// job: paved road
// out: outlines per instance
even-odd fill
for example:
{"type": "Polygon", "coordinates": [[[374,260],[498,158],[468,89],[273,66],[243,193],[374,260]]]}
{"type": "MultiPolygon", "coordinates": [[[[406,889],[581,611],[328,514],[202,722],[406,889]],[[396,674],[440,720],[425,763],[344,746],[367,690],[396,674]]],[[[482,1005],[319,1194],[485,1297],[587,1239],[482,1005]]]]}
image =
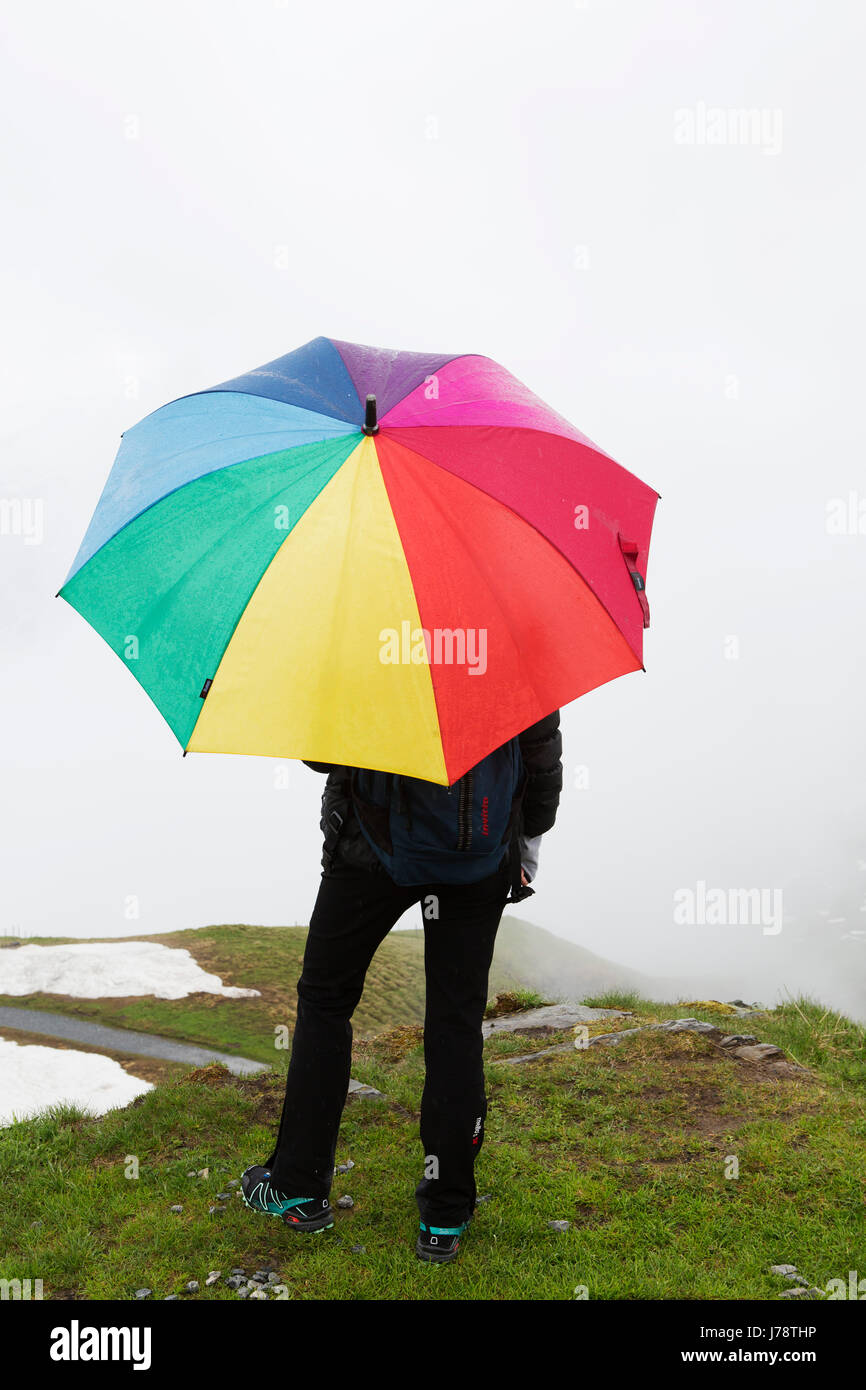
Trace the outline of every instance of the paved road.
{"type": "Polygon", "coordinates": [[[233,1074],[241,1076],[268,1070],[265,1063],[187,1044],[157,1035],[99,1025],[75,1017],[44,1011],[2,1006],[0,1010],[0,1027],[20,1029],[135,1055],[155,1057],[199,1066],[222,1061],[233,1074]]]}

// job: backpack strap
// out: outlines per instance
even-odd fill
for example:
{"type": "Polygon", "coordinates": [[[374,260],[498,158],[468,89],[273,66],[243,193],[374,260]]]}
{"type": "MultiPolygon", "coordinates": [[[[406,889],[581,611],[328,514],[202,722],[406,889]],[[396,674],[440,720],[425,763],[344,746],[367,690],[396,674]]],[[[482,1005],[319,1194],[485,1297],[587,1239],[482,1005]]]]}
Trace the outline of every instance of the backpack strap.
{"type": "MultiPolygon", "coordinates": [[[[389,829],[390,806],[381,806],[364,798],[358,790],[357,768],[351,768],[349,788],[353,808],[360,823],[374,841],[387,854],[393,854],[393,844],[389,829]]],[[[394,774],[385,774],[392,779],[394,774]]]]}
{"type": "Polygon", "coordinates": [[[524,765],[522,778],[513,802],[510,819],[503,840],[509,838],[509,849],[511,873],[510,893],[505,902],[516,903],[535,893],[534,889],[521,883],[520,835],[521,831],[521,811],[529,780],[528,771],[524,765]]]}
{"type": "MultiPolygon", "coordinates": [[[[328,813],[323,822],[324,833],[323,850],[323,866],[327,872],[331,870],[337,846],[345,824],[345,816],[334,806],[328,813]]],[[[350,793],[351,776],[348,768],[344,775],[335,779],[335,785],[343,797],[348,797],[350,793]]]]}

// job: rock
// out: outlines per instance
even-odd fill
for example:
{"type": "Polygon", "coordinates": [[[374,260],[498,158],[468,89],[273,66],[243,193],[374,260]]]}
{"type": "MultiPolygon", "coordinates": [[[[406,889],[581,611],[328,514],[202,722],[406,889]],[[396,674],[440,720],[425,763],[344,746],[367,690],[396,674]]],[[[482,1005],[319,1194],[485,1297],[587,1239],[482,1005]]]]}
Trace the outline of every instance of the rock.
{"type": "Polygon", "coordinates": [[[486,1020],[482,1023],[482,1036],[486,1038],[498,1032],[511,1032],[519,1034],[540,1031],[559,1031],[573,1028],[577,1024],[584,1024],[611,1017],[625,1017],[624,1011],[613,1009],[597,1009],[579,1004],[556,1004],[527,1010],[486,1020]]]}
{"type": "Polygon", "coordinates": [[[234,1179],[227,1182],[226,1186],[230,1188],[237,1188],[240,1184],[239,1180],[234,1179]]]}
{"type": "Polygon", "coordinates": [[[348,1090],[348,1096],[355,1096],[360,1098],[373,1097],[383,1097],[383,1093],[370,1086],[360,1082],[354,1079],[350,1079],[348,1090]]]}
{"type": "Polygon", "coordinates": [[[784,1059],[784,1051],[773,1044],[765,1043],[760,1044],[738,1046],[731,1049],[732,1055],[745,1060],[756,1062],[764,1062],[775,1058],[784,1059]]]}
{"type": "Polygon", "coordinates": [[[209,1175],[209,1168],[205,1167],[197,1172],[197,1176],[207,1179],[209,1175]]]}
{"type": "Polygon", "coordinates": [[[233,1194],[230,1192],[221,1192],[216,1194],[217,1200],[220,1201],[228,1201],[233,1194]]]}
{"type": "Polygon", "coordinates": [[[213,1214],[223,1212],[226,1210],[226,1206],[223,1204],[214,1204],[209,1207],[209,1214],[213,1214]]]}
{"type": "Polygon", "coordinates": [[[216,1284],[221,1277],[221,1271],[211,1271],[208,1275],[205,1281],[205,1286],[208,1287],[216,1284]]]}
{"type": "Polygon", "coordinates": [[[44,1223],[42,1220],[37,1220],[30,1223],[30,1229],[39,1229],[43,1227],[44,1223]]]}
{"type": "Polygon", "coordinates": [[[486,1203],[492,1199],[492,1194],[486,1194],[476,1197],[476,1204],[486,1203]]]}
{"type": "Polygon", "coordinates": [[[280,1283],[280,1275],[277,1273],[272,1271],[267,1275],[268,1283],[272,1285],[280,1283]]]}
{"type": "Polygon", "coordinates": [[[769,1272],[781,1276],[786,1277],[797,1273],[797,1267],[791,1264],[778,1264],[770,1267],[769,1272]]]}
{"type": "Polygon", "coordinates": [[[348,1209],[354,1207],[354,1201],[352,1197],[348,1195],[343,1195],[338,1200],[336,1204],[338,1208],[348,1209]]]}
{"type": "Polygon", "coordinates": [[[185,1286],[185,1291],[192,1294],[195,1294],[199,1292],[200,1288],[199,1282],[195,1280],[189,1280],[185,1286]]]}
{"type": "Polygon", "coordinates": [[[563,1232],[569,1229],[571,1223],[567,1220],[552,1220],[547,1223],[550,1228],[559,1232],[563,1232]]]}
{"type": "Polygon", "coordinates": [[[233,1274],[225,1279],[227,1287],[233,1290],[239,1289],[244,1281],[245,1276],[233,1274]]]}
{"type": "Polygon", "coordinates": [[[153,1291],[148,1288],[141,1288],[135,1291],[135,1299],[145,1299],[151,1296],[153,1291]]]}
{"type": "Polygon", "coordinates": [[[262,1289],[258,1289],[251,1292],[249,1295],[250,1300],[261,1300],[267,1301],[268,1297],[267,1293],[262,1289]]]}
{"type": "Polygon", "coordinates": [[[197,1176],[196,1172],[195,1171],[191,1171],[187,1173],[187,1177],[189,1178],[193,1178],[197,1176]]]}
{"type": "Polygon", "coordinates": [[[237,1297],[243,1299],[248,1298],[250,1294],[250,1290],[248,1286],[245,1286],[238,1288],[237,1297]]]}
{"type": "Polygon", "coordinates": [[[738,1046],[755,1044],[758,1040],[754,1035],[734,1034],[723,1036],[719,1041],[719,1046],[726,1048],[732,1048],[738,1046]]]}
{"type": "Polygon", "coordinates": [[[749,1009],[751,1006],[741,999],[733,999],[735,1000],[726,1001],[730,1006],[749,1009]]]}
{"type": "Polygon", "coordinates": [[[166,1295],[163,1301],[178,1301],[179,1297],[177,1294],[172,1294],[170,1295],[166,1295]]]}
{"type": "Polygon", "coordinates": [[[262,1271],[258,1271],[251,1276],[251,1283],[258,1284],[266,1283],[268,1279],[268,1274],[262,1271]]]}
{"type": "Polygon", "coordinates": [[[352,1159],[347,1159],[345,1166],[348,1171],[354,1168],[355,1164],[352,1159]]]}
{"type": "Polygon", "coordinates": [[[607,1046],[615,1046],[622,1042],[625,1038],[635,1035],[645,1030],[638,1027],[633,1028],[607,1034],[600,1034],[593,1037],[588,1040],[588,1046],[600,1045],[607,1046]]]}
{"type": "Polygon", "coordinates": [[[179,1204],[170,1207],[169,1209],[171,1213],[180,1214],[183,1210],[183,1206],[179,1204]]]}
{"type": "Polygon", "coordinates": [[[239,1267],[235,1267],[230,1271],[232,1276],[238,1275],[241,1276],[246,1277],[246,1273],[245,1269],[239,1267]]]}
{"type": "Polygon", "coordinates": [[[718,1032],[716,1026],[708,1022],[694,1018],[688,1017],[668,1021],[664,1023],[655,1025],[649,1025],[650,1028],[671,1033],[688,1032],[709,1033],[718,1032]]]}
{"type": "Polygon", "coordinates": [[[497,1065],[513,1065],[536,1060],[559,1053],[573,1052],[575,1050],[572,1043],[567,1043],[544,1049],[528,1054],[523,1054],[516,1056],[500,1057],[495,1059],[497,1065]]]}
{"type": "Polygon", "coordinates": [[[785,1299],[808,1299],[815,1300],[823,1298],[823,1291],[814,1286],[809,1288],[800,1287],[788,1289],[782,1292],[779,1297],[785,1299]]]}
{"type": "Polygon", "coordinates": [[[361,1244],[357,1244],[350,1247],[350,1253],[366,1253],[366,1247],[361,1244]]]}

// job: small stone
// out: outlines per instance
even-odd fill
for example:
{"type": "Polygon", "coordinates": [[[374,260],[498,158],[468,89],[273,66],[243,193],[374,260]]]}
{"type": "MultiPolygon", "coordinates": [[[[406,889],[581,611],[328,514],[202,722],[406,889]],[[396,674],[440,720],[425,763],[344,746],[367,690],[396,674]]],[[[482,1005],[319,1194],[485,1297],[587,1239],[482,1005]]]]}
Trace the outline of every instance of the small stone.
{"type": "Polygon", "coordinates": [[[346,1164],[341,1164],[334,1168],[335,1175],[344,1175],[349,1171],[349,1166],[346,1164]]]}
{"type": "Polygon", "coordinates": [[[257,1289],[249,1294],[249,1299],[254,1300],[267,1301],[268,1297],[267,1293],[262,1289],[257,1289]]]}
{"type": "Polygon", "coordinates": [[[225,1211],[227,1207],[223,1204],[217,1204],[209,1206],[209,1214],[212,1214],[225,1211]]]}
{"type": "Polygon", "coordinates": [[[195,1171],[191,1171],[187,1173],[187,1177],[189,1178],[193,1178],[197,1175],[195,1171]]]}
{"type": "Polygon", "coordinates": [[[212,1271],[206,1279],[205,1286],[208,1287],[214,1285],[221,1277],[221,1271],[212,1271]]]}
{"type": "Polygon", "coordinates": [[[797,1267],[791,1264],[778,1264],[770,1267],[770,1272],[777,1275],[786,1277],[797,1273],[797,1267]]]}
{"type": "Polygon", "coordinates": [[[244,1299],[248,1298],[250,1294],[250,1290],[248,1286],[245,1286],[238,1288],[237,1297],[244,1299]]]}
{"type": "Polygon", "coordinates": [[[354,1201],[352,1197],[348,1195],[343,1195],[338,1200],[336,1204],[338,1208],[348,1209],[354,1207],[354,1201]]]}
{"type": "Polygon", "coordinates": [[[225,1280],[227,1287],[233,1290],[238,1290],[243,1282],[243,1276],[239,1275],[232,1275],[225,1280]]]}
{"type": "Polygon", "coordinates": [[[200,1288],[199,1282],[195,1280],[189,1280],[185,1286],[185,1291],[192,1294],[198,1293],[200,1288]]]}
{"type": "Polygon", "coordinates": [[[355,1165],[353,1160],[349,1159],[346,1162],[345,1166],[347,1170],[351,1170],[355,1165]]]}
{"type": "Polygon", "coordinates": [[[216,1194],[218,1201],[228,1201],[233,1194],[230,1192],[221,1192],[216,1194]]]}
{"type": "Polygon", "coordinates": [[[151,1296],[152,1290],[148,1288],[141,1288],[135,1291],[135,1299],[145,1299],[151,1296]]]}
{"type": "Polygon", "coordinates": [[[262,1271],[256,1271],[251,1277],[251,1281],[257,1284],[267,1283],[268,1279],[268,1274],[262,1271]]]}
{"type": "Polygon", "coordinates": [[[183,1206],[179,1204],[170,1207],[169,1209],[171,1213],[180,1214],[183,1210],[183,1206]]]}
{"type": "Polygon", "coordinates": [[[198,1169],[197,1176],[207,1179],[209,1175],[209,1168],[206,1167],[199,1171],[198,1169]]]}
{"type": "Polygon", "coordinates": [[[353,1253],[366,1253],[366,1247],[361,1244],[356,1244],[351,1247],[350,1252],[353,1253]]]}
{"type": "Polygon", "coordinates": [[[30,1229],[39,1229],[43,1227],[44,1223],[41,1219],[30,1223],[30,1229]]]}
{"type": "Polygon", "coordinates": [[[550,1228],[560,1232],[568,1230],[571,1223],[567,1220],[552,1220],[547,1223],[550,1228]]]}
{"type": "Polygon", "coordinates": [[[230,1188],[235,1188],[239,1186],[239,1180],[235,1179],[227,1181],[226,1186],[230,1188]]]}
{"type": "Polygon", "coordinates": [[[176,1294],[166,1295],[163,1301],[177,1301],[180,1297],[176,1294]]]}
{"type": "Polygon", "coordinates": [[[478,1205],[492,1200],[492,1194],[485,1194],[477,1197],[476,1201],[478,1205]]]}
{"type": "Polygon", "coordinates": [[[231,1275],[237,1275],[246,1277],[246,1270],[240,1267],[236,1267],[231,1270],[231,1275]]]}
{"type": "Polygon", "coordinates": [[[268,1274],[268,1283],[272,1285],[280,1283],[280,1275],[273,1271],[268,1274]]]}
{"type": "Polygon", "coordinates": [[[789,1289],[782,1292],[779,1297],[785,1299],[807,1299],[814,1300],[822,1298],[823,1294],[821,1290],[814,1286],[808,1288],[798,1287],[789,1289]]]}

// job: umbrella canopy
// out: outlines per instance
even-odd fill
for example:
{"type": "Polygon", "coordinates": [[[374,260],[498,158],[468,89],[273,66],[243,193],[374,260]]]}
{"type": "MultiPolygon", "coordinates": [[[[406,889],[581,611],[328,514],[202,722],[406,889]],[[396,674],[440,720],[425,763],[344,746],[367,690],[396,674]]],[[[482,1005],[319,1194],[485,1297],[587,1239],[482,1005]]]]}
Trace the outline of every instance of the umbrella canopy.
{"type": "Polygon", "coordinates": [[[60,593],[112,647],[157,706],[184,750],[298,758],[379,769],[450,785],[489,752],[549,713],[601,684],[642,666],[642,637],[649,614],[643,589],[654,509],[659,496],[488,357],[386,350],[320,337],[261,368],[163,406],[126,431],[92,520],[60,593]]]}

